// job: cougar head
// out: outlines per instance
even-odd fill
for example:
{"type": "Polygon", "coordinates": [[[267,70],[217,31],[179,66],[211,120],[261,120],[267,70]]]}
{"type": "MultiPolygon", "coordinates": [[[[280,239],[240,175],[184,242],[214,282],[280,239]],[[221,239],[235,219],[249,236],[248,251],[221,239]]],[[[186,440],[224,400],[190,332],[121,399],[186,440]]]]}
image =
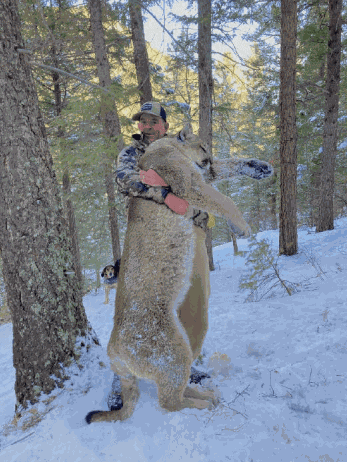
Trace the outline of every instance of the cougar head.
{"type": "Polygon", "coordinates": [[[193,159],[198,166],[205,168],[209,163],[209,169],[211,174],[213,174],[212,164],[213,164],[212,154],[210,152],[206,143],[201,140],[198,136],[193,133],[192,125],[187,122],[183,129],[181,130],[180,135],[181,140],[193,150],[195,154],[193,159]]]}

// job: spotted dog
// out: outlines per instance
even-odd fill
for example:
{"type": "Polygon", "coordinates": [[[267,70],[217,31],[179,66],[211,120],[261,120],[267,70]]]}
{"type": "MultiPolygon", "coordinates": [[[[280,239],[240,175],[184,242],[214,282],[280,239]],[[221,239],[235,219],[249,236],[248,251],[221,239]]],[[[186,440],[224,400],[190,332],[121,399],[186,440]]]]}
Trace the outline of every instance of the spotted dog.
{"type": "Polygon", "coordinates": [[[113,265],[108,265],[102,270],[101,277],[104,278],[105,298],[104,304],[108,304],[109,302],[109,293],[111,289],[115,289],[117,288],[117,284],[119,272],[120,264],[120,260],[116,260],[118,261],[113,265]]]}

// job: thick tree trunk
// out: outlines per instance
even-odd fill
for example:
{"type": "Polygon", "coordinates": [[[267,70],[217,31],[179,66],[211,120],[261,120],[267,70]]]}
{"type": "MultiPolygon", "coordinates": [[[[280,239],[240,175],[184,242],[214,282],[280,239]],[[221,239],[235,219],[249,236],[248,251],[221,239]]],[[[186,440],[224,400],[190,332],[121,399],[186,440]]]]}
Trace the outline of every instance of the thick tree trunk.
{"type": "Polygon", "coordinates": [[[148,55],[146,46],[143,23],[141,7],[141,2],[138,0],[129,0],[129,8],[131,24],[132,38],[134,49],[134,58],[138,84],[138,88],[140,96],[140,102],[141,106],[148,101],[152,101],[152,89],[150,79],[148,55]]]}
{"type": "MultiPolygon", "coordinates": [[[[211,0],[198,0],[198,17],[199,21],[198,30],[198,61],[199,83],[199,136],[207,145],[212,154],[212,103],[213,89],[212,66],[211,23],[211,0]]],[[[209,261],[209,267],[212,272],[214,270],[214,266],[212,248],[212,229],[208,228],[206,234],[206,244],[209,261]]]]}
{"type": "Polygon", "coordinates": [[[330,37],[328,45],[326,90],[327,90],[325,105],[325,118],[323,136],[323,150],[321,156],[321,163],[320,180],[319,197],[318,218],[316,230],[318,232],[334,229],[333,197],[334,193],[334,177],[337,142],[339,92],[340,76],[341,48],[341,40],[342,20],[341,16],[342,8],[342,0],[329,0],[329,12],[330,16],[329,25],[330,37]]]}
{"type": "Polygon", "coordinates": [[[280,177],[281,187],[279,250],[279,254],[292,255],[297,253],[297,150],[296,104],[296,83],[295,79],[296,69],[296,48],[297,26],[297,0],[281,0],[281,52],[280,75],[280,122],[281,126],[280,145],[280,151],[281,173],[280,177]]]}
{"type": "Polygon", "coordinates": [[[0,114],[0,143],[1,147],[0,186],[0,244],[7,298],[13,324],[13,358],[16,375],[15,389],[17,401],[16,410],[27,407],[28,401],[36,403],[41,392],[48,393],[57,386],[61,388],[66,377],[61,366],[67,366],[70,360],[78,357],[80,344],[76,340],[79,335],[85,337],[89,329],[76,277],[73,271],[71,245],[63,216],[59,192],[34,83],[27,61],[27,55],[18,53],[16,48],[25,48],[20,29],[20,20],[18,12],[18,0],[1,0],[0,5],[0,114]]]}
{"type": "MultiPolygon", "coordinates": [[[[101,96],[101,115],[103,126],[105,139],[107,143],[106,150],[103,160],[106,190],[108,198],[109,216],[113,254],[115,261],[121,257],[121,252],[119,238],[119,234],[116,205],[115,200],[115,183],[113,173],[114,167],[113,163],[106,153],[108,149],[116,150],[117,155],[123,147],[123,142],[121,138],[121,129],[114,97],[108,93],[103,92],[101,96]]],[[[111,82],[109,62],[107,56],[102,23],[101,0],[89,0],[90,18],[98,77],[100,86],[106,88],[110,88],[111,82]]]]}

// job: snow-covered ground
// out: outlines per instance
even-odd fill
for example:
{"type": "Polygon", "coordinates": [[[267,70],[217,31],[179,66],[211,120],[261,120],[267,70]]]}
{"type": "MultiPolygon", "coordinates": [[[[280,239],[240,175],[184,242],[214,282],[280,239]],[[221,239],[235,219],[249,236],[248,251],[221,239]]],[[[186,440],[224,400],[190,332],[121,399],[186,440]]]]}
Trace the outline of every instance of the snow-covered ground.
{"type": "MultiPolygon", "coordinates": [[[[218,407],[211,411],[187,410],[169,414],[159,408],[155,384],[144,380],[140,381],[141,396],[133,416],[124,422],[85,424],[84,417],[88,411],[107,408],[106,400],[113,377],[106,354],[106,347],[112,327],[115,291],[111,291],[110,305],[103,305],[104,293],[90,294],[83,299],[88,317],[103,346],[94,350],[95,364],[73,377],[46,409],[41,405],[42,420],[36,425],[29,425],[26,430],[14,429],[9,424],[13,416],[15,401],[14,385],[15,373],[12,363],[12,324],[0,326],[0,402],[2,431],[0,435],[0,462],[140,462],[144,461],[161,462],[181,461],[208,462],[230,461],[239,462],[347,462],[347,287],[347,217],[335,221],[335,230],[317,234],[299,230],[299,253],[292,257],[279,257],[279,269],[286,280],[303,284],[294,295],[276,293],[274,298],[244,304],[246,293],[238,291],[238,281],[245,268],[245,257],[234,257],[231,243],[214,248],[215,271],[211,273],[211,291],[209,315],[209,330],[203,347],[204,361],[198,368],[213,374],[212,385],[217,386],[222,398],[218,407]],[[315,257],[314,264],[308,262],[310,254],[315,257]],[[98,362],[106,363],[106,367],[99,366],[98,362]]],[[[269,238],[273,243],[273,250],[278,251],[278,230],[259,233],[258,239],[269,238]]],[[[239,240],[239,250],[247,250],[248,240],[239,240]]]]}

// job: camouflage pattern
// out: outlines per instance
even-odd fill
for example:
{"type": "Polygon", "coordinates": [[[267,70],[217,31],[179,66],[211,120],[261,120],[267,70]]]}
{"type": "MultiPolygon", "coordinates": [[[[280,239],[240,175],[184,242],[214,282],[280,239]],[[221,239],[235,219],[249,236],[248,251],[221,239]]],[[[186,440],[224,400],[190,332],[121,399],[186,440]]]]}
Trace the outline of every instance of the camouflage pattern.
{"type": "MultiPolygon", "coordinates": [[[[163,204],[166,197],[169,191],[169,188],[160,186],[156,187],[152,186],[147,186],[140,181],[140,169],[137,165],[139,159],[144,153],[147,146],[143,140],[143,136],[139,134],[132,135],[133,140],[132,145],[124,148],[120,153],[118,157],[117,167],[115,173],[119,192],[123,194],[126,198],[126,207],[128,207],[128,202],[129,196],[135,196],[150,200],[153,200],[158,203],[163,204]]],[[[206,231],[208,219],[209,218],[208,213],[197,210],[194,209],[193,223],[206,231]]],[[[208,177],[208,172],[203,171],[204,177],[208,177]]],[[[179,141],[181,140],[178,132],[176,136],[179,141]]]]}

